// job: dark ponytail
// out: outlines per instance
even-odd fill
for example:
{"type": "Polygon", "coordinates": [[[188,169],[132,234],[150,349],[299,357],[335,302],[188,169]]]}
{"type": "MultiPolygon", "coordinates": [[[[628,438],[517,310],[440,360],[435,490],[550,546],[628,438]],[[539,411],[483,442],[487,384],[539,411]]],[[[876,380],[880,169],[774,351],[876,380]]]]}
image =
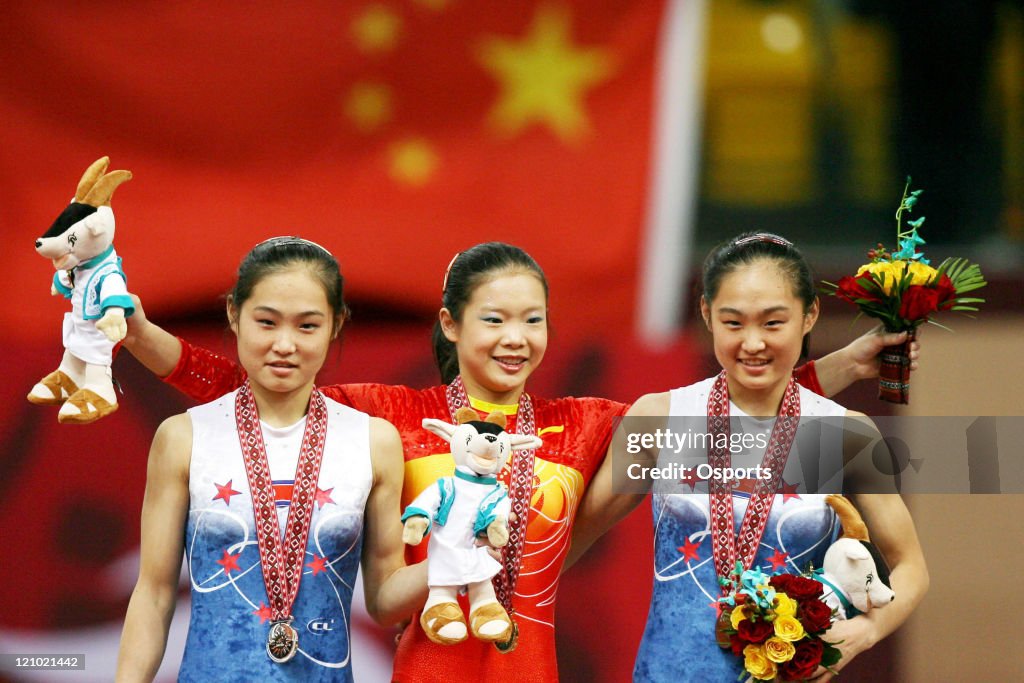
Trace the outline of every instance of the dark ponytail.
{"type": "MultiPolygon", "coordinates": [[[[812,307],[817,297],[812,271],[805,257],[791,242],[780,236],[769,233],[747,232],[714,248],[704,261],[702,279],[704,300],[709,304],[716,297],[723,278],[741,266],[749,265],[760,260],[769,260],[774,262],[789,281],[795,295],[803,304],[805,314],[812,307]]],[[[809,334],[804,334],[800,357],[806,357],[809,352],[809,334]]]]}
{"type": "MultiPolygon", "coordinates": [[[[448,267],[443,284],[442,306],[448,310],[453,320],[461,323],[465,306],[478,286],[500,275],[526,272],[537,277],[543,286],[546,300],[548,295],[548,286],[544,273],[534,259],[520,248],[500,242],[490,242],[476,245],[454,257],[448,267]]],[[[432,336],[433,353],[443,383],[448,384],[460,374],[456,346],[445,337],[439,320],[435,320],[432,336]]]]}

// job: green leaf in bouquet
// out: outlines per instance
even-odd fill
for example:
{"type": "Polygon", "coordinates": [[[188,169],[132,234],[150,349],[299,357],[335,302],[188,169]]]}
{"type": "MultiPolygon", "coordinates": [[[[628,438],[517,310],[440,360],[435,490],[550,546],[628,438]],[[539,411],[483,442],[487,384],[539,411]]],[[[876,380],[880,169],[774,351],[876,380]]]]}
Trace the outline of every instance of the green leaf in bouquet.
{"type": "Polygon", "coordinates": [[[822,640],[823,648],[822,658],[820,664],[826,668],[831,667],[838,663],[842,657],[842,654],[840,650],[833,646],[844,642],[830,643],[822,640]]]}

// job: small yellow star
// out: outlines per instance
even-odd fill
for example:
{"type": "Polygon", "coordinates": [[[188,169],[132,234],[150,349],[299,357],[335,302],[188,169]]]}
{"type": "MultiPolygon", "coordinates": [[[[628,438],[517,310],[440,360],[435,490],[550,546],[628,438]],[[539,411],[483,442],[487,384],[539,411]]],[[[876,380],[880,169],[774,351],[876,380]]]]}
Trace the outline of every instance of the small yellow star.
{"type": "Polygon", "coordinates": [[[607,79],[612,71],[612,59],[606,50],[595,48],[580,49],[572,45],[569,33],[569,17],[567,11],[548,7],[539,9],[528,34],[519,43],[498,37],[486,37],[478,52],[478,60],[501,83],[502,93],[489,115],[492,126],[500,133],[508,136],[516,134],[532,123],[546,124],[556,136],[566,142],[578,140],[590,129],[583,102],[586,90],[607,79]]]}
{"type": "Polygon", "coordinates": [[[388,8],[382,5],[369,5],[361,14],[354,19],[351,25],[352,35],[358,49],[365,53],[377,53],[386,52],[393,49],[398,39],[401,27],[401,18],[388,8]]]}
{"type": "Polygon", "coordinates": [[[392,100],[390,87],[381,83],[361,82],[353,85],[344,101],[344,109],[347,116],[362,133],[369,133],[378,128],[391,117],[392,109],[392,100]]]}
{"type": "Polygon", "coordinates": [[[439,163],[438,156],[429,142],[422,138],[411,138],[393,144],[390,149],[390,175],[397,181],[411,186],[421,186],[427,182],[434,173],[439,163]]]}

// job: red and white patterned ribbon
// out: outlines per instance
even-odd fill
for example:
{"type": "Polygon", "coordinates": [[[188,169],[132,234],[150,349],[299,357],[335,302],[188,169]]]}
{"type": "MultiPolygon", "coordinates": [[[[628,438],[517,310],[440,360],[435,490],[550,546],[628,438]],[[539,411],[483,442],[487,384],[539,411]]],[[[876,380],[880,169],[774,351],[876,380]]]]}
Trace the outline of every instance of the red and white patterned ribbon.
{"type": "Polygon", "coordinates": [[[291,620],[291,610],[299,589],[315,497],[314,493],[323,459],[327,425],[327,407],[323,396],[315,387],[312,393],[295,476],[295,481],[283,539],[279,529],[274,490],[257,407],[247,380],[238,391],[235,402],[236,424],[253,505],[262,571],[273,621],[291,620]]]}
{"type": "MultiPolygon", "coordinates": [[[[735,568],[738,559],[745,570],[751,568],[763,535],[774,498],[782,479],[782,475],[799,424],[800,412],[799,388],[792,378],[788,384],[761,464],[770,474],[769,478],[756,480],[754,490],[742,520],[738,536],[734,534],[735,522],[732,495],[732,483],[714,477],[709,484],[714,564],[719,577],[727,577],[735,568]]],[[[730,443],[730,413],[727,377],[724,369],[716,379],[709,394],[707,407],[708,432],[713,442],[707,455],[712,468],[727,468],[731,466],[730,443]]]]}
{"type": "MultiPolygon", "coordinates": [[[[513,612],[512,601],[520,569],[523,550],[525,543],[527,522],[533,489],[534,463],[534,450],[517,450],[512,453],[509,480],[509,495],[515,520],[509,522],[509,541],[502,551],[502,570],[493,579],[496,597],[509,614],[513,612]]],[[[522,435],[536,435],[533,405],[529,395],[524,392],[519,398],[515,433],[522,435]]],[[[460,376],[447,387],[447,401],[452,421],[456,421],[455,415],[460,407],[472,407],[460,376]]]]}

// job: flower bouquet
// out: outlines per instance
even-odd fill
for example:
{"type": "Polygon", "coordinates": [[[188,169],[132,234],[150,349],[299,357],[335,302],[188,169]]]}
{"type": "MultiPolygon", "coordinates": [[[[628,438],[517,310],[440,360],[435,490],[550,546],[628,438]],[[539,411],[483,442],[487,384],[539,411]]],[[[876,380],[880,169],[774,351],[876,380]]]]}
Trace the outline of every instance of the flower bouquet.
{"type": "Polygon", "coordinates": [[[729,578],[720,578],[722,585],[729,588],[728,594],[718,600],[721,609],[716,630],[718,644],[743,659],[744,675],[759,680],[805,681],[821,666],[829,670],[841,659],[841,652],[834,644],[823,641],[822,636],[832,622],[833,610],[822,601],[823,587],[820,582],[803,576],[787,574],[769,575],[757,569],[742,570],[742,565],[738,563],[729,578]]]}
{"type": "Polygon", "coordinates": [[[909,347],[915,336],[917,327],[925,322],[944,327],[930,318],[936,311],[978,311],[976,305],[985,299],[964,297],[965,293],[981,288],[986,284],[978,265],[961,258],[947,258],[935,269],[917,248],[926,242],[917,233],[926,218],[906,222],[907,230],[903,225],[903,212],[911,213],[922,190],[909,191],[910,181],[908,176],[899,208],[896,213],[898,250],[891,253],[880,243],[868,252],[869,262],[858,269],[856,275],[842,277],[838,283],[823,282],[826,292],[859,307],[859,314],[879,319],[887,332],[908,332],[906,341],[901,346],[889,347],[882,353],[879,377],[880,398],[891,402],[905,404],[909,402],[909,347]]]}

